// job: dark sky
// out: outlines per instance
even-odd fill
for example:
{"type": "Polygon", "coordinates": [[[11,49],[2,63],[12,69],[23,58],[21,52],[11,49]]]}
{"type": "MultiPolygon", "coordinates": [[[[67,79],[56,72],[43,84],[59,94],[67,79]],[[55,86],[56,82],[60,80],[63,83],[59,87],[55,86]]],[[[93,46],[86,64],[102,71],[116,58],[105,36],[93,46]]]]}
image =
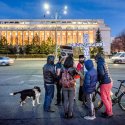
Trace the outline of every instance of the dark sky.
{"type": "Polygon", "coordinates": [[[60,17],[60,18],[71,19],[104,19],[105,23],[111,27],[111,32],[112,36],[116,36],[124,30],[125,30],[125,0],[0,0],[0,19],[43,19],[44,17],[45,11],[43,7],[43,4],[46,2],[50,4],[50,8],[51,14],[45,17],[48,18],[53,18],[55,11],[58,10],[60,17]],[[67,15],[63,15],[61,11],[63,9],[64,5],[67,5],[68,7],[68,13],[67,15]]]}

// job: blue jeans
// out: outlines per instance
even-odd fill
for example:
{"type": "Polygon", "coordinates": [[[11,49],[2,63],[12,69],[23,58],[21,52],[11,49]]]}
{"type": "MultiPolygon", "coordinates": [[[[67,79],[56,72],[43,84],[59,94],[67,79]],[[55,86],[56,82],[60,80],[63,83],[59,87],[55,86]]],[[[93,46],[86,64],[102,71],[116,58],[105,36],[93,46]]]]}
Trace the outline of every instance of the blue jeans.
{"type": "Polygon", "coordinates": [[[44,106],[44,111],[46,111],[50,110],[51,103],[54,96],[54,84],[50,85],[46,85],[45,83],[44,87],[45,89],[45,93],[44,106]]]}

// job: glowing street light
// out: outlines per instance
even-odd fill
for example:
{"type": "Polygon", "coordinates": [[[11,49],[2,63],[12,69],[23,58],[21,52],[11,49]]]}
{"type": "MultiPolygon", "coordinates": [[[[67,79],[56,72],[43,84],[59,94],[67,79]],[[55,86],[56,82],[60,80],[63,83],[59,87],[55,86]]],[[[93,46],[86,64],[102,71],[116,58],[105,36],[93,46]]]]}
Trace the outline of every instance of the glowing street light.
{"type": "MultiPolygon", "coordinates": [[[[55,54],[56,57],[55,57],[57,60],[57,55],[58,51],[57,53],[58,48],[57,41],[57,20],[59,16],[60,13],[63,13],[65,16],[67,13],[68,6],[65,5],[63,8],[64,9],[60,9],[58,10],[57,8],[54,14],[54,17],[56,21],[56,26],[55,31],[56,29],[55,41],[56,45],[55,54]]],[[[48,3],[45,3],[44,6],[44,8],[46,12],[46,14],[50,14],[50,7],[48,3]]]]}
{"type": "Polygon", "coordinates": [[[63,12],[66,16],[67,12],[65,9],[63,12]]]}
{"type": "Polygon", "coordinates": [[[47,3],[44,4],[44,9],[47,10],[51,9],[50,8],[49,4],[47,3]]]}
{"type": "Polygon", "coordinates": [[[46,14],[48,14],[49,16],[50,12],[49,9],[48,11],[47,9],[46,14]]]}
{"type": "Polygon", "coordinates": [[[66,6],[64,6],[64,9],[67,10],[69,8],[66,6]]]}

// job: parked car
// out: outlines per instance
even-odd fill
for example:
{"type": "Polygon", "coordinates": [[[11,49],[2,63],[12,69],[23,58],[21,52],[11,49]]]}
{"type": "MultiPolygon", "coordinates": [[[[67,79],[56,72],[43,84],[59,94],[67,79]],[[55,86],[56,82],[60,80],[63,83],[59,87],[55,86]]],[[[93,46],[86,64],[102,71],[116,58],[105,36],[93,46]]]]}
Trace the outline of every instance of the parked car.
{"type": "Polygon", "coordinates": [[[113,63],[125,63],[125,52],[118,52],[118,53],[114,55],[111,59],[113,63]]]}
{"type": "Polygon", "coordinates": [[[0,57],[0,65],[12,65],[14,62],[14,60],[8,57],[0,57]]]}

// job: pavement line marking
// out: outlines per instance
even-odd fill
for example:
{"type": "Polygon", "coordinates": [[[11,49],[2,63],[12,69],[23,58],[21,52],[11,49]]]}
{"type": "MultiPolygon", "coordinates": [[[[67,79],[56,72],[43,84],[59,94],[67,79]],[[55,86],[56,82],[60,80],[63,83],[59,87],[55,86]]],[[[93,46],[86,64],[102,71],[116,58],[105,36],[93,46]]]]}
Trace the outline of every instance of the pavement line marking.
{"type": "Polygon", "coordinates": [[[9,80],[19,78],[21,76],[15,76],[2,80],[0,80],[0,82],[8,81],[9,80]]]}
{"type": "Polygon", "coordinates": [[[40,77],[41,79],[42,75],[31,75],[34,77],[40,77]]]}
{"type": "Polygon", "coordinates": [[[39,82],[37,81],[42,81],[40,80],[27,80],[31,82],[35,81],[39,82]]]}

